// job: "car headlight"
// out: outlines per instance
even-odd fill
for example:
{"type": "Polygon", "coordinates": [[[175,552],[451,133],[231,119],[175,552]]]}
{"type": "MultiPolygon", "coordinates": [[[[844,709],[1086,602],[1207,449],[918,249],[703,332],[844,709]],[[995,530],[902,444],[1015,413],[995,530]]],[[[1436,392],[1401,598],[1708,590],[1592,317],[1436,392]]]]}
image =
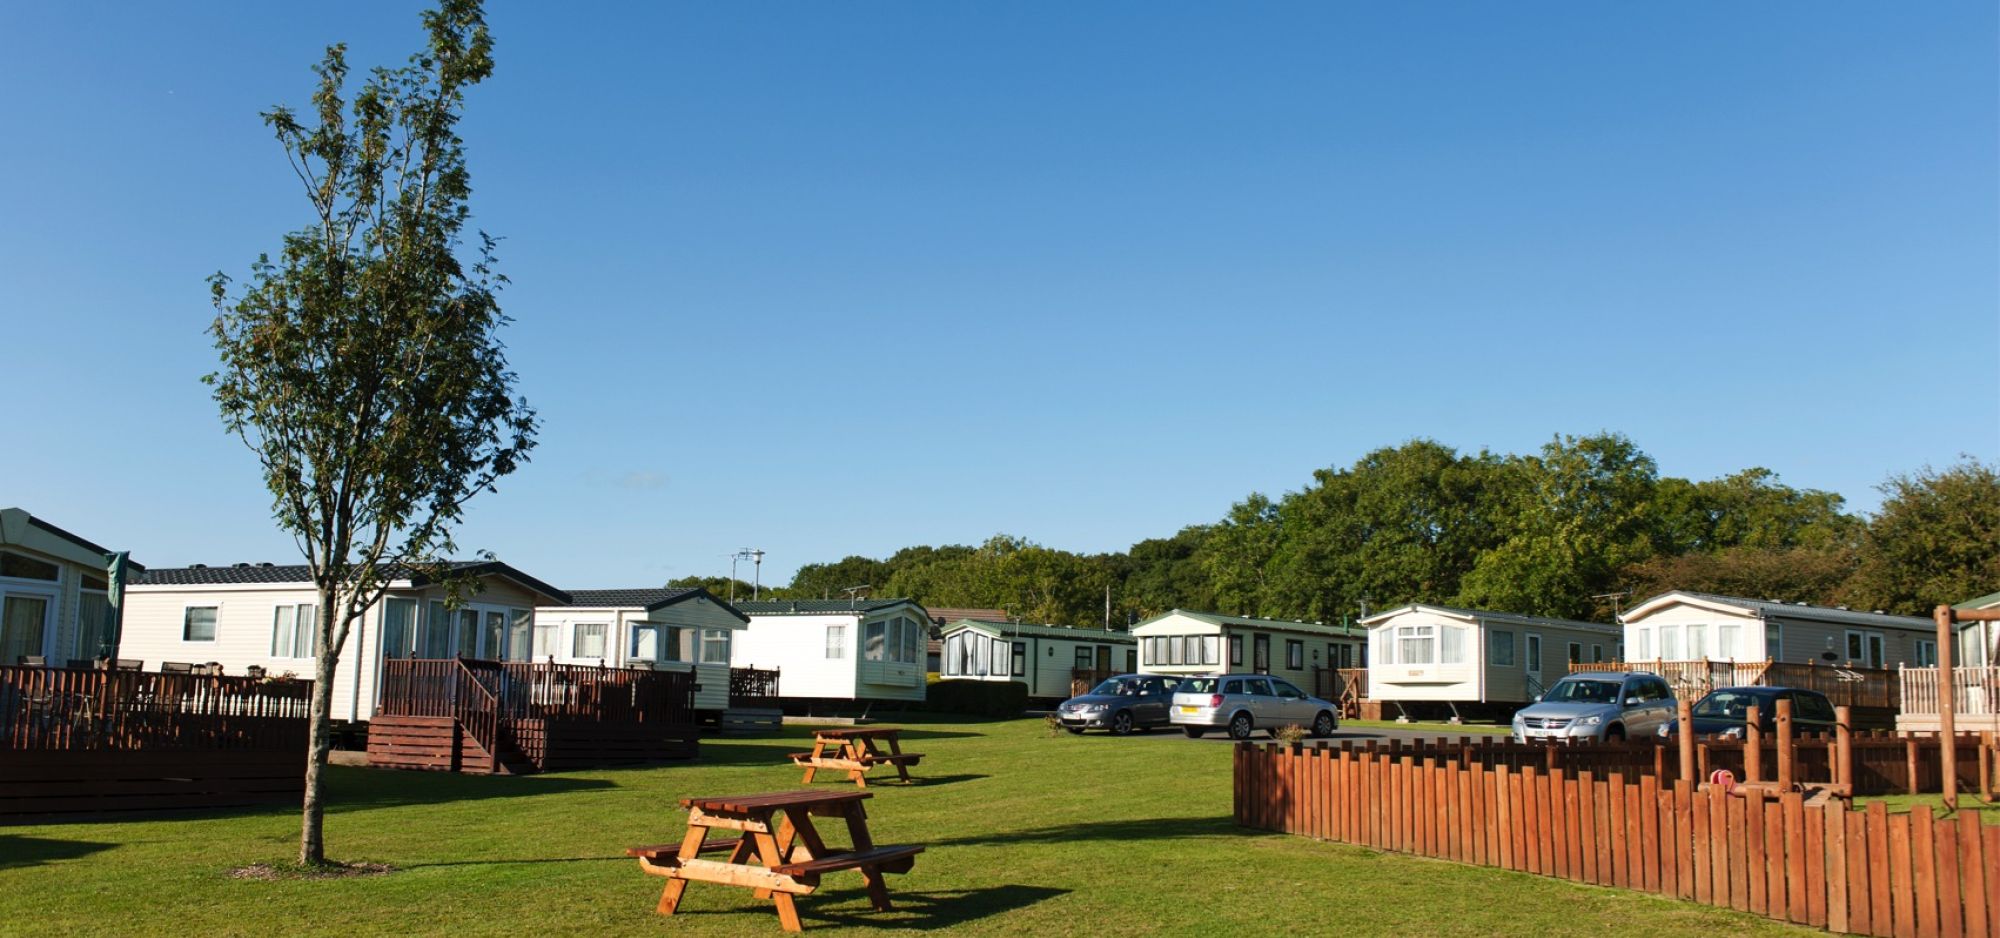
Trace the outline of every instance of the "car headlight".
{"type": "Polygon", "coordinates": [[[1076,708],[1077,712],[1088,713],[1100,712],[1108,708],[1103,704],[1083,704],[1076,708]]]}
{"type": "Polygon", "coordinates": [[[1579,719],[1576,725],[1581,726],[1588,727],[1600,725],[1603,721],[1602,715],[1593,715],[1579,719]]]}

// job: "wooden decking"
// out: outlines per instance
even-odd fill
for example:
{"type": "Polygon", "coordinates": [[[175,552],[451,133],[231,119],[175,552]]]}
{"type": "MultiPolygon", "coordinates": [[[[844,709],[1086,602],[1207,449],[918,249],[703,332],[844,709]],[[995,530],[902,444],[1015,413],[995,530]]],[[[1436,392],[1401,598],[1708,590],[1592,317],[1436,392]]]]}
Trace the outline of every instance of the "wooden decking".
{"type": "Polygon", "coordinates": [[[605,765],[638,764],[694,757],[698,750],[691,674],[681,672],[617,669],[463,659],[412,659],[385,662],[382,698],[370,726],[368,749],[370,764],[395,768],[490,774],[515,774],[605,765]]]}
{"type": "Polygon", "coordinates": [[[0,666],[0,821],[76,813],[99,814],[167,809],[230,807],[293,800],[302,795],[310,683],[200,674],[0,666]]]}

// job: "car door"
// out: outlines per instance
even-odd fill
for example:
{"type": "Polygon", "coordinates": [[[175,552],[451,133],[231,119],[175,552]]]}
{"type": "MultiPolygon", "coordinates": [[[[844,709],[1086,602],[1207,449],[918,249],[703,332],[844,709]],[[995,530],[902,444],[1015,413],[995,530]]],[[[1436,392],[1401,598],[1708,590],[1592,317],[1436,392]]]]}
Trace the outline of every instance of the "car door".
{"type": "Polygon", "coordinates": [[[1269,725],[1283,717],[1267,677],[1245,678],[1243,683],[1244,687],[1246,709],[1250,710],[1259,725],[1269,725]]]}
{"type": "Polygon", "coordinates": [[[1167,702],[1170,691],[1163,679],[1152,678],[1139,682],[1143,691],[1134,706],[1135,721],[1141,725],[1154,725],[1167,722],[1167,702]]]}
{"type": "Polygon", "coordinates": [[[1272,682],[1277,708],[1281,714],[1278,718],[1286,723],[1295,723],[1303,726],[1309,725],[1314,715],[1306,694],[1295,686],[1281,679],[1273,678],[1272,682]]]}

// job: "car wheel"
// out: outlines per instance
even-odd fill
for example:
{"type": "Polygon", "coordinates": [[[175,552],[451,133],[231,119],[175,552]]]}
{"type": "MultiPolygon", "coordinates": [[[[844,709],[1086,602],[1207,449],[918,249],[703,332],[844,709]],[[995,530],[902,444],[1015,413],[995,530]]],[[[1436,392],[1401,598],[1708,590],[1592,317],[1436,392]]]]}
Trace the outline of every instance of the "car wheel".
{"type": "Polygon", "coordinates": [[[1620,725],[1613,725],[1606,730],[1606,738],[1607,742],[1618,742],[1623,743],[1626,739],[1626,734],[1624,728],[1620,725]]]}
{"type": "Polygon", "coordinates": [[[1323,711],[1316,716],[1312,726],[1312,733],[1315,737],[1324,738],[1331,736],[1336,731],[1336,722],[1331,713],[1323,711]]]}
{"type": "Polygon", "coordinates": [[[1084,728],[1080,727],[1066,727],[1064,728],[1073,735],[1082,735],[1084,732],[1084,728]]]}
{"type": "Polygon", "coordinates": [[[1121,711],[1114,715],[1109,731],[1114,735],[1120,736],[1129,735],[1133,728],[1133,720],[1129,711],[1121,711]]]}
{"type": "Polygon", "coordinates": [[[1200,739],[1204,734],[1204,729],[1199,727],[1191,726],[1183,726],[1183,732],[1186,737],[1192,739],[1200,739]]]}
{"type": "Polygon", "coordinates": [[[1253,721],[1249,714],[1240,712],[1232,717],[1228,725],[1228,735],[1234,740],[1248,740],[1254,730],[1253,721]]]}

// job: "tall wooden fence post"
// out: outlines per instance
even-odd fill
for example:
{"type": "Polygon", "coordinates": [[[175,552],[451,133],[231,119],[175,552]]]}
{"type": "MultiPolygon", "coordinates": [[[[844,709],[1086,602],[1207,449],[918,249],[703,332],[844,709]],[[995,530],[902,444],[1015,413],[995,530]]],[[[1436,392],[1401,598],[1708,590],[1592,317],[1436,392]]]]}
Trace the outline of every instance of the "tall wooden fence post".
{"type": "Polygon", "coordinates": [[[1941,604],[1935,608],[1934,616],[1937,630],[1936,645],[1937,672],[1939,676],[1938,707],[1942,803],[1947,811],[1957,811],[1957,741],[1955,729],[1955,683],[1953,671],[1953,654],[1955,614],[1951,605],[1941,604]]]}
{"type": "Polygon", "coordinates": [[[1781,792],[1791,792],[1794,783],[1793,720],[1792,700],[1780,699],[1775,703],[1777,779],[1781,792]]]}
{"type": "Polygon", "coordinates": [[[1744,767],[1744,781],[1749,782],[1761,781],[1762,767],[1762,736],[1760,707],[1752,703],[1746,710],[1746,727],[1744,735],[1743,763],[1744,767]]]}
{"type": "Polygon", "coordinates": [[[1679,780],[1684,791],[1693,792],[1698,778],[1695,760],[1695,741],[1692,711],[1693,702],[1683,697],[1678,703],[1677,739],[1679,752],[1679,780]]]}
{"type": "MultiPolygon", "coordinates": [[[[1836,726],[1833,778],[1834,783],[1852,786],[1853,782],[1852,767],[1851,710],[1849,706],[1842,705],[1835,708],[1836,716],[1836,726]]],[[[1847,794],[1852,795],[1852,787],[1847,794]]]]}

